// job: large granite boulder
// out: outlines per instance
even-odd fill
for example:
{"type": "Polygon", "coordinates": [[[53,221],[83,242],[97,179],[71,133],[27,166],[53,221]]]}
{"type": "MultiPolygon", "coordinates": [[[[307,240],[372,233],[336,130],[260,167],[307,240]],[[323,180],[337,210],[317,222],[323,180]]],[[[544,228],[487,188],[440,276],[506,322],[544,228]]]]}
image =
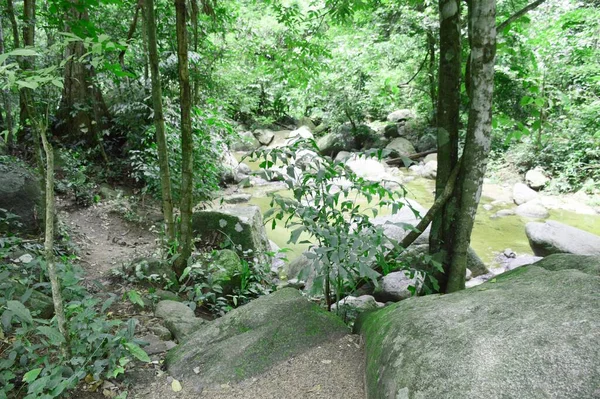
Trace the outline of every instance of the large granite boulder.
{"type": "Polygon", "coordinates": [[[526,173],[525,178],[527,185],[531,188],[535,190],[539,190],[546,186],[550,180],[541,168],[537,168],[530,170],[526,173]]]}
{"type": "Polygon", "coordinates": [[[184,385],[199,390],[209,385],[240,381],[265,372],[276,365],[327,341],[339,338],[347,334],[347,329],[341,319],[326,311],[302,296],[300,292],[292,288],[285,288],[272,294],[260,298],[230,312],[221,318],[206,324],[192,335],[183,343],[169,352],[165,361],[168,371],[176,378],[183,380],[184,385]]]}
{"type": "Polygon", "coordinates": [[[557,253],[566,253],[578,255],[600,255],[600,237],[591,233],[581,230],[553,220],[549,220],[544,223],[535,222],[531,222],[526,225],[526,233],[531,248],[536,256],[546,256],[557,253]]]}
{"type": "Polygon", "coordinates": [[[516,205],[520,205],[538,198],[538,193],[526,185],[522,183],[516,183],[513,188],[513,199],[516,205]]]}
{"type": "Polygon", "coordinates": [[[275,135],[273,131],[266,129],[258,129],[253,132],[254,136],[259,143],[263,145],[267,146],[272,143],[275,138],[275,135]]]}
{"type": "Polygon", "coordinates": [[[417,118],[416,117],[415,112],[409,109],[402,109],[391,112],[387,117],[387,121],[390,122],[395,122],[406,121],[417,118]]]}
{"type": "Polygon", "coordinates": [[[516,208],[515,213],[519,216],[530,218],[539,219],[544,219],[549,217],[549,213],[547,209],[540,203],[536,200],[533,200],[520,205],[516,208]]]}
{"type": "Polygon", "coordinates": [[[239,137],[235,138],[230,148],[234,151],[253,151],[259,148],[261,144],[255,137],[252,132],[247,131],[239,134],[239,137]]]}
{"type": "Polygon", "coordinates": [[[251,251],[256,254],[262,254],[270,249],[270,247],[260,210],[257,206],[226,206],[218,208],[209,209],[198,211],[193,214],[192,227],[195,234],[204,242],[216,243],[216,241],[224,242],[226,240],[231,240],[233,244],[243,251],[251,251]]]}
{"type": "Polygon", "coordinates": [[[600,275],[587,273],[587,264],[594,264],[598,268],[600,258],[553,255],[533,265],[525,266],[503,274],[477,287],[447,295],[434,295],[409,299],[360,317],[357,325],[365,341],[368,398],[395,399],[438,398],[452,399],[475,398],[593,398],[599,395],[600,368],[598,362],[600,355],[600,275]]]}
{"type": "Polygon", "coordinates": [[[0,223],[0,233],[6,232],[15,233],[36,234],[41,231],[41,225],[43,221],[43,200],[40,183],[38,178],[24,167],[14,164],[4,164],[0,163],[0,217],[6,217],[6,212],[16,216],[13,222],[8,224],[0,223]]]}

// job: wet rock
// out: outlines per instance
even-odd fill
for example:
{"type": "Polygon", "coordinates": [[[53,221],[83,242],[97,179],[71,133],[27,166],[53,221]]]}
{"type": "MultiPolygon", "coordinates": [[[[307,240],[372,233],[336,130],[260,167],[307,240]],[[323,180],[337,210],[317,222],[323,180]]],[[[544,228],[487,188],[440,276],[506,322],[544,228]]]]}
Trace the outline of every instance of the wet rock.
{"type": "Polygon", "coordinates": [[[350,124],[344,124],[335,131],[327,134],[322,137],[316,142],[322,156],[323,155],[334,157],[341,151],[355,151],[361,149],[366,141],[376,136],[375,131],[366,125],[359,125],[355,128],[350,124]]]}
{"type": "Polygon", "coordinates": [[[499,211],[494,215],[497,217],[502,217],[511,216],[515,215],[515,210],[511,209],[504,209],[499,211]]]}
{"type": "Polygon", "coordinates": [[[515,204],[520,205],[538,198],[538,193],[533,190],[526,185],[522,183],[516,183],[513,188],[513,197],[515,204]]]}
{"type": "Polygon", "coordinates": [[[437,168],[438,166],[437,161],[428,161],[423,167],[419,169],[419,175],[424,178],[429,179],[435,179],[437,174],[437,168]]]}
{"type": "Polygon", "coordinates": [[[552,254],[561,253],[565,253],[579,255],[600,255],[600,236],[596,235],[556,221],[549,220],[544,223],[535,222],[531,222],[526,225],[526,233],[531,247],[535,255],[544,257],[552,254]]]}
{"type": "Polygon", "coordinates": [[[255,137],[251,132],[247,131],[239,134],[239,138],[234,139],[233,143],[231,145],[231,149],[234,151],[253,151],[259,148],[261,144],[255,137]]]}
{"type": "Polygon", "coordinates": [[[250,194],[242,193],[236,193],[238,194],[234,194],[223,197],[223,202],[227,204],[236,204],[245,203],[249,201],[252,197],[250,194]]]}
{"type": "Polygon", "coordinates": [[[423,134],[425,135],[421,136],[417,142],[416,146],[416,150],[419,152],[424,152],[433,150],[437,148],[437,137],[432,134],[423,134]]]}
{"type": "Polygon", "coordinates": [[[302,126],[297,129],[291,132],[290,133],[288,137],[291,139],[297,138],[308,139],[314,139],[314,136],[311,131],[307,126],[302,126]]]}

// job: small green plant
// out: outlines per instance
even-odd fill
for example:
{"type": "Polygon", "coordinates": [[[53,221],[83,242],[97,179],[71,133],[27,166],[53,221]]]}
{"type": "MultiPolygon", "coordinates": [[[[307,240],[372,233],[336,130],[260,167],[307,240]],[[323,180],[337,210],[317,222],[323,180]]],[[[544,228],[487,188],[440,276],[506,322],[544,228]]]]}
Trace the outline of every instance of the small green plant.
{"type": "MultiPolygon", "coordinates": [[[[312,261],[308,267],[300,273],[299,279],[314,274],[313,293],[324,293],[328,307],[356,289],[360,284],[370,281],[376,285],[380,274],[377,269],[387,272],[407,267],[396,256],[403,251],[398,242],[388,238],[382,226],[373,223],[370,216],[376,217],[382,209],[388,209],[393,215],[403,207],[410,207],[410,202],[403,200],[406,193],[403,187],[390,188],[384,183],[368,181],[358,176],[344,164],[316,156],[302,172],[294,166],[295,154],[304,148],[319,152],[314,140],[299,140],[286,148],[260,150],[252,155],[254,159],[263,159],[261,167],[267,169],[267,173],[280,174],[292,192],[291,198],[276,194],[272,197],[271,208],[265,215],[271,222],[273,227],[282,222],[292,230],[290,242],[297,243],[303,234],[308,235],[312,240],[302,242],[311,244],[311,249],[304,255],[312,261]]],[[[363,156],[382,156],[381,152],[363,156]]],[[[403,224],[402,228],[412,228],[403,224]]]]}

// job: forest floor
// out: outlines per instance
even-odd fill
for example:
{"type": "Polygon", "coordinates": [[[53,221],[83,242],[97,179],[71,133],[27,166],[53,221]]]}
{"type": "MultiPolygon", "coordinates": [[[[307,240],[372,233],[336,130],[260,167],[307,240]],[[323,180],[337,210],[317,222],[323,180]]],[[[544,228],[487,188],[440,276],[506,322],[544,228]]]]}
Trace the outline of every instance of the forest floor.
{"type": "MultiPolygon", "coordinates": [[[[192,398],[213,399],[271,398],[342,399],[361,399],[365,397],[364,384],[364,353],[358,336],[347,335],[340,340],[331,341],[275,366],[264,374],[237,384],[225,384],[213,387],[208,387],[201,392],[196,392],[186,387],[185,381],[181,381],[184,390],[176,393],[171,388],[172,378],[163,370],[162,363],[165,353],[152,356],[153,363],[139,366],[127,374],[124,382],[106,382],[93,393],[84,385],[72,397],[76,399],[98,399],[127,390],[127,398],[148,399],[192,398]]],[[[73,242],[79,249],[80,263],[85,272],[85,285],[96,295],[103,297],[113,294],[121,298],[129,287],[111,277],[111,270],[139,257],[147,257],[157,252],[158,235],[148,222],[139,223],[125,220],[122,212],[117,212],[111,201],[104,201],[86,208],[78,207],[69,200],[59,198],[58,205],[61,220],[67,225],[73,242]]],[[[139,320],[139,335],[143,335],[150,324],[156,321],[148,309],[140,310],[124,300],[112,310],[122,319],[134,317],[139,320]]],[[[159,209],[150,210],[149,214],[159,209]]]]}

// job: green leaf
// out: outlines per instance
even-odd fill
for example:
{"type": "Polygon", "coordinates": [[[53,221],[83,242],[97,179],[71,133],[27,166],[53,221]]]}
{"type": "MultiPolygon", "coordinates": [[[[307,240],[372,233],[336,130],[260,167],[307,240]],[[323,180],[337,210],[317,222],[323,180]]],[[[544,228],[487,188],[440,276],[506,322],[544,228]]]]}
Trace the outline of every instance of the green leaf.
{"type": "Polygon", "coordinates": [[[141,296],[138,291],[134,290],[127,291],[127,295],[130,301],[134,304],[139,306],[143,308],[145,306],[141,296]]]}
{"type": "Polygon", "coordinates": [[[43,368],[37,368],[27,372],[23,377],[23,382],[30,383],[36,380],[43,368]]]}
{"type": "Polygon", "coordinates": [[[9,55],[14,56],[35,56],[39,55],[37,52],[31,49],[27,49],[21,48],[23,49],[16,49],[8,53],[9,55]]]}
{"type": "Polygon", "coordinates": [[[146,352],[140,347],[136,344],[132,342],[126,342],[125,344],[124,342],[124,346],[128,351],[129,353],[139,360],[143,362],[149,363],[151,360],[146,352]]]}
{"type": "Polygon", "coordinates": [[[55,79],[51,81],[52,84],[60,89],[63,89],[64,87],[63,82],[61,80],[55,79]]]}
{"type": "Polygon", "coordinates": [[[39,87],[38,83],[34,82],[25,81],[21,80],[16,81],[16,83],[18,86],[28,88],[34,90],[38,88],[39,87]]]}
{"type": "Polygon", "coordinates": [[[30,312],[22,303],[18,301],[11,300],[6,303],[7,308],[23,322],[33,323],[33,319],[30,312]]]}
{"type": "Polygon", "coordinates": [[[46,326],[41,326],[37,328],[37,330],[48,338],[53,345],[58,346],[59,346],[66,341],[63,335],[56,329],[52,327],[46,326]]]}

